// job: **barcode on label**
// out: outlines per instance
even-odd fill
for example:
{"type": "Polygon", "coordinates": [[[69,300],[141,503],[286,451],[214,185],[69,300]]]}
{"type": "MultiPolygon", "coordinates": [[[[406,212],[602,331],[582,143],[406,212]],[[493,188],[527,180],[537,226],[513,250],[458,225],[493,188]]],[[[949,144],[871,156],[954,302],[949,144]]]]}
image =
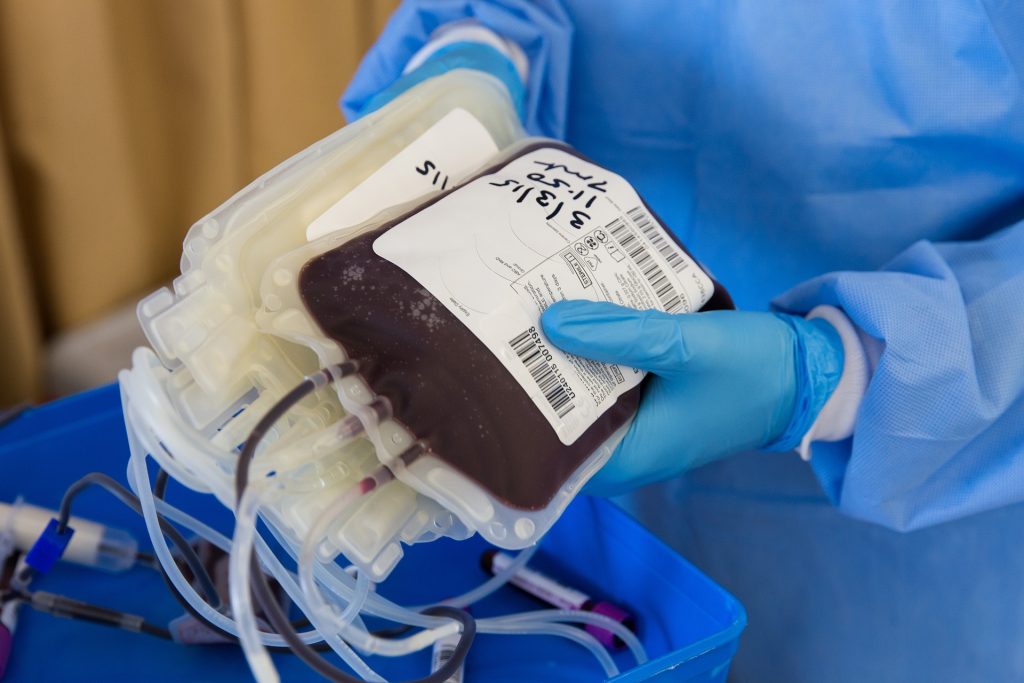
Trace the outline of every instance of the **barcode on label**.
{"type": "Polygon", "coordinates": [[[538,345],[535,330],[531,328],[512,339],[509,343],[514,352],[527,370],[551,407],[556,413],[559,418],[563,418],[576,407],[550,362],[550,356],[538,345]]]}
{"type": "Polygon", "coordinates": [[[456,648],[448,648],[446,647],[440,651],[437,661],[439,668],[450,660],[454,654],[456,648]]]}
{"type": "Polygon", "coordinates": [[[631,228],[619,217],[607,226],[609,231],[633,262],[641,271],[654,291],[662,307],[666,312],[675,313],[683,310],[683,303],[675,287],[643,242],[631,228]]]}
{"type": "Polygon", "coordinates": [[[644,235],[666,260],[675,273],[680,273],[688,267],[688,263],[660,232],[648,214],[639,206],[627,212],[629,217],[644,235]]]}

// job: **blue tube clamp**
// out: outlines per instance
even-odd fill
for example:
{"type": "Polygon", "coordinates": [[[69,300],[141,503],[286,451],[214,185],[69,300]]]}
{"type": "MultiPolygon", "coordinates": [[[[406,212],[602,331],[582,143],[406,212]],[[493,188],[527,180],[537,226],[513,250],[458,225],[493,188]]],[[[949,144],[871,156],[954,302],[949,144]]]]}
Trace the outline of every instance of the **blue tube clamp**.
{"type": "Polygon", "coordinates": [[[51,519],[46,528],[30,549],[25,558],[25,563],[41,574],[47,573],[62,556],[66,549],[75,531],[70,527],[66,527],[62,534],[59,530],[59,524],[57,519],[51,519]]]}

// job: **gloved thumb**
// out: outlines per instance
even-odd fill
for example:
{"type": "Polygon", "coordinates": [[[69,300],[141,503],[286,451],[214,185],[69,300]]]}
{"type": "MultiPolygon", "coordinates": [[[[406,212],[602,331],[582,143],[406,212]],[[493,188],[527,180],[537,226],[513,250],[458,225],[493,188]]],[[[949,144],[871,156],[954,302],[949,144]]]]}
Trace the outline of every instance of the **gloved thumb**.
{"type": "Polygon", "coordinates": [[[681,331],[681,317],[654,310],[642,311],[605,302],[575,300],[558,302],[549,307],[541,316],[542,328],[551,342],[563,351],[602,362],[617,364],[661,374],[669,374],[680,369],[688,358],[689,353],[681,331]]]}

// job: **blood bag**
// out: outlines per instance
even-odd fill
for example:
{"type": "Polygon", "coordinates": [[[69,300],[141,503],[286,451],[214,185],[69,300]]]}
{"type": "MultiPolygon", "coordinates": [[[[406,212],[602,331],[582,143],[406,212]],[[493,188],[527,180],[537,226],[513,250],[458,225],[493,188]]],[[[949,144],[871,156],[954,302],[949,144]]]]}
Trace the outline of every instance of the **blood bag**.
{"type": "Polygon", "coordinates": [[[589,477],[607,460],[637,408],[643,376],[639,371],[568,356],[549,344],[539,328],[539,313],[556,300],[585,298],[680,313],[733,306],[728,295],[673,237],[625,180],[591,162],[560,142],[532,139],[513,145],[477,177],[406,212],[319,240],[273,262],[264,279],[259,323],[314,349],[322,363],[354,360],[359,372],[338,385],[346,409],[386,401],[385,419],[367,410],[368,428],[380,458],[405,483],[451,510],[463,523],[498,546],[515,549],[533,543],[546,531],[589,477]]]}
{"type": "Polygon", "coordinates": [[[335,499],[384,464],[397,478],[352,505],[332,526],[318,551],[325,560],[340,553],[376,582],[386,577],[404,553],[401,546],[445,536],[461,540],[476,532],[503,549],[522,548],[537,541],[615,448],[637,407],[644,373],[564,354],[545,340],[538,316],[554,300],[582,298],[682,313],[732,306],[728,294],[677,241],[625,180],[558,142],[526,138],[504,86],[488,74],[461,69],[424,81],[373,114],[339,131],[259,178],[193,227],[185,239],[181,277],[139,303],[139,318],[152,348],[136,350],[132,368],[120,377],[131,447],[156,454],[175,479],[234,508],[231,482],[240,447],[258,420],[305,376],[320,368],[353,361],[358,371],[312,393],[277,423],[256,452],[251,475],[276,479],[283,493],[262,509],[269,526],[290,545],[299,547],[312,524],[335,499]]]}

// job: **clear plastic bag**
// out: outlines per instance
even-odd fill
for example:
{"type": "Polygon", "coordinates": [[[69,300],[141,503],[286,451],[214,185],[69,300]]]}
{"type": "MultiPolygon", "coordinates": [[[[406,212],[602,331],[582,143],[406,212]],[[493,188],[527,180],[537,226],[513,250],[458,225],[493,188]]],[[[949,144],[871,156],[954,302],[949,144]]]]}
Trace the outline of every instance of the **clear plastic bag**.
{"type": "MultiPolygon", "coordinates": [[[[325,215],[342,211],[352,223],[366,219],[368,207],[379,209],[404,201],[420,201],[442,189],[417,176],[403,177],[387,165],[403,154],[431,149],[425,138],[469,116],[488,145],[463,150],[457,168],[447,168],[451,185],[487,161],[495,149],[502,149],[525,135],[502,83],[487,74],[460,69],[420,84],[376,113],[340,130],[264,174],[193,226],[183,243],[182,273],[173,283],[140,301],[138,316],[152,348],[135,353],[133,367],[124,381],[126,413],[134,432],[150,444],[161,444],[158,455],[176,478],[198,491],[229,491],[208,481],[213,474],[230,481],[239,447],[258,419],[286,392],[320,363],[309,347],[285,339],[273,329],[261,328],[254,317],[261,305],[259,284],[272,260],[305,243],[312,224],[325,215]],[[388,182],[388,201],[376,200],[383,180],[388,182]]],[[[377,466],[374,446],[363,436],[361,422],[345,411],[332,390],[320,390],[290,412],[269,437],[253,468],[256,475],[272,472],[288,480],[288,492],[267,512],[284,536],[300,546],[308,527],[339,493],[377,466]]],[[[393,482],[334,524],[322,552],[344,554],[377,581],[385,577],[402,556],[401,544],[434,539],[440,534],[463,539],[469,532],[447,509],[399,482],[393,482]]],[[[222,499],[231,508],[235,501],[222,499]]]]}

